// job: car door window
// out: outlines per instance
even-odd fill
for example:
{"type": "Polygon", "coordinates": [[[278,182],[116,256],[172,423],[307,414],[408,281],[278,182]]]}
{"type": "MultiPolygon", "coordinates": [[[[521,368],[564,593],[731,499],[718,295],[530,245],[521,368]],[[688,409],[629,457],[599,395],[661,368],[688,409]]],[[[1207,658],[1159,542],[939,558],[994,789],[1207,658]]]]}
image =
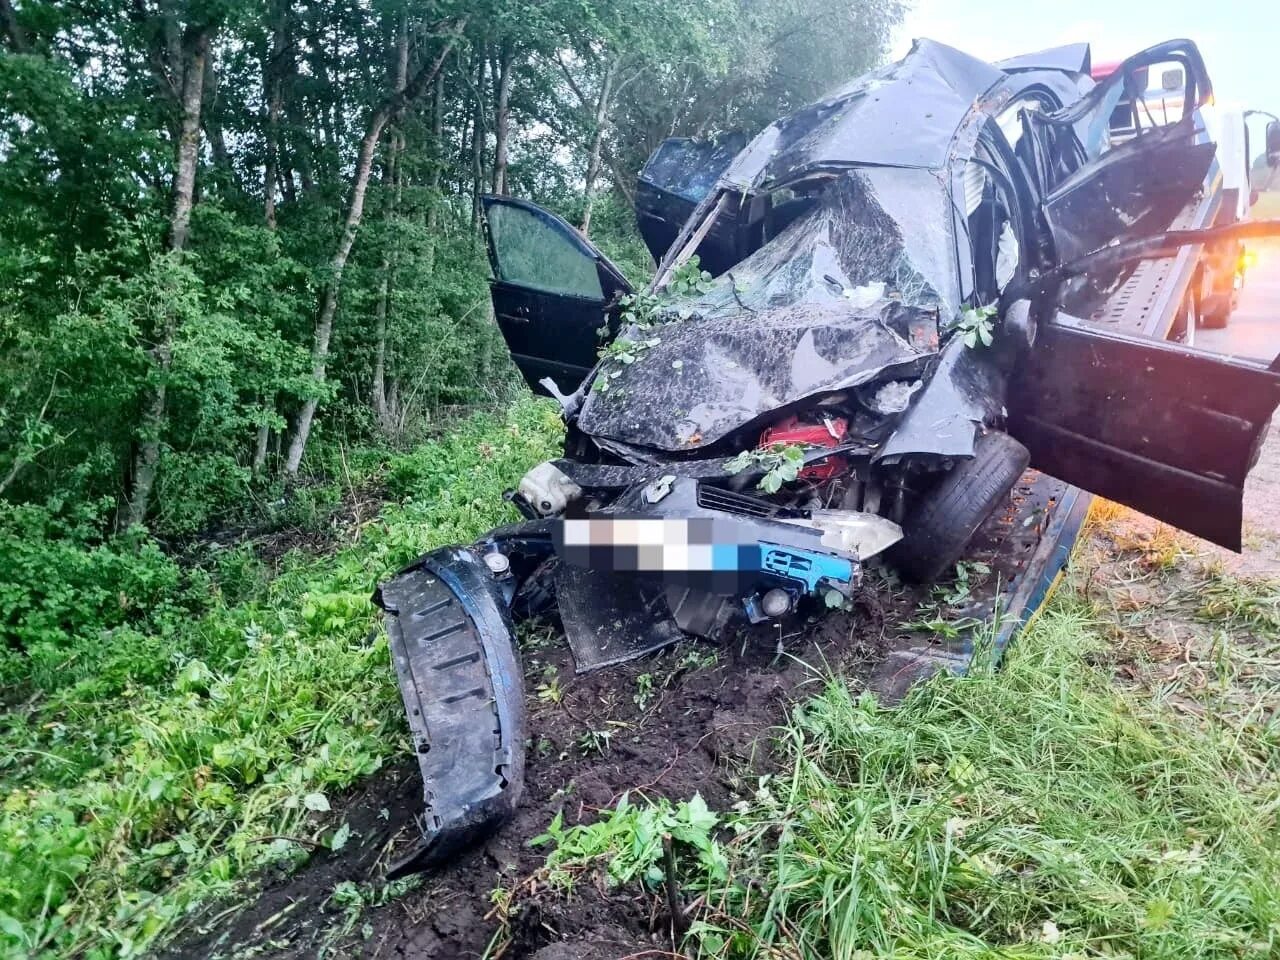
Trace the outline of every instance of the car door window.
{"type": "Polygon", "coordinates": [[[595,259],[558,224],[535,211],[507,203],[491,205],[486,211],[497,276],[502,282],[556,294],[602,301],[604,296],[595,259]]]}
{"type": "Polygon", "coordinates": [[[1153,130],[1180,122],[1187,115],[1186,86],[1186,66],[1179,61],[1168,60],[1137,67],[1124,81],[1121,98],[1112,111],[1108,134],[1108,146],[1113,147],[1153,130]]]}
{"type": "Polygon", "coordinates": [[[1023,110],[1032,113],[1039,112],[1043,106],[1042,100],[1037,96],[1022,97],[1011,102],[995,116],[996,123],[1011,148],[1016,152],[1024,133],[1023,110]]]}

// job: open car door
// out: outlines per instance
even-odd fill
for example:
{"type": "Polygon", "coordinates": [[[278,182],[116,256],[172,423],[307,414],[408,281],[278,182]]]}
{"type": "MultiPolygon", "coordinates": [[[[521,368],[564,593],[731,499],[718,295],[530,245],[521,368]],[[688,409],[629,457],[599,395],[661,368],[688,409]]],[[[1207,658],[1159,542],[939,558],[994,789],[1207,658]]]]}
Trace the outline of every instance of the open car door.
{"type": "Polygon", "coordinates": [[[1101,332],[1073,319],[1062,316],[1041,330],[1041,339],[1009,386],[1010,432],[1030,450],[1032,466],[1068,482],[1128,506],[1235,551],[1241,548],[1243,482],[1256,460],[1274,410],[1280,403],[1280,356],[1272,363],[1220,356],[1175,343],[1101,332]]]}
{"type": "Polygon", "coordinates": [[[492,271],[491,294],[496,320],[516,364],[534,392],[548,393],[539,381],[549,376],[563,393],[573,392],[597,362],[598,328],[607,323],[610,306],[632,289],[618,269],[563,219],[531,203],[509,197],[483,196],[485,231],[492,271]]]}
{"type": "MultiPolygon", "coordinates": [[[[1009,431],[1030,450],[1033,467],[1231,549],[1240,550],[1243,487],[1280,399],[1280,357],[1271,363],[1218,355],[1163,339],[1191,311],[1191,280],[1199,260],[1199,247],[1185,247],[1159,269],[1154,259],[1124,269],[1090,268],[1066,300],[1061,288],[1053,301],[1069,307],[1041,326],[1037,343],[1010,380],[1009,431]]],[[[1190,41],[1169,41],[1127,60],[1081,103],[1048,119],[1055,124],[1075,124],[1078,165],[1056,184],[1051,180],[1040,209],[1052,237],[1060,272],[1100,257],[1113,242],[1157,237],[1168,230],[1210,227],[1221,198],[1221,175],[1199,111],[1212,92],[1198,52],[1190,41]],[[1114,139],[1116,103],[1128,102],[1135,129],[1114,139]],[[1148,103],[1161,96],[1158,110],[1148,103]]]]}
{"type": "Polygon", "coordinates": [[[1214,163],[1217,148],[1208,135],[1201,107],[1212,100],[1212,87],[1197,47],[1189,40],[1175,40],[1159,44],[1129,58],[1079,102],[1052,115],[1033,115],[1029,121],[1041,127],[1037,143],[1048,156],[1042,212],[1054,240],[1055,256],[1059,264],[1071,261],[1116,240],[1149,235],[1170,229],[1176,218],[1193,207],[1203,207],[1205,216],[1195,226],[1209,225],[1221,199],[1221,172],[1214,163]],[[1119,112],[1129,119],[1116,120],[1119,112]]]}

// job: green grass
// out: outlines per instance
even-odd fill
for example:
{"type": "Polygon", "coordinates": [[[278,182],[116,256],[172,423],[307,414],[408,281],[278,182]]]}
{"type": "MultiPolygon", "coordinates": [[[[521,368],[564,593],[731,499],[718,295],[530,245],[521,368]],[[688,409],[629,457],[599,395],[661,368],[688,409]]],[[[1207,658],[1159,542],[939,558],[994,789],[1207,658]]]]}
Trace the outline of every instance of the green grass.
{"type": "MultiPolygon", "coordinates": [[[[752,801],[721,815],[718,828],[729,870],[708,868],[705,857],[682,857],[685,898],[706,897],[686,947],[700,957],[829,958],[833,960],[1056,957],[1209,958],[1271,957],[1280,954],[1280,779],[1280,754],[1226,721],[1188,719],[1154,702],[1118,692],[1107,673],[1089,664],[1101,644],[1081,602],[1060,598],[1014,646],[1001,670],[933,678],[890,710],[838,680],[794,710],[780,741],[786,774],[762,781],[752,801]]],[[[621,838],[602,851],[587,837],[563,831],[543,878],[560,883],[599,862],[612,877],[656,875],[648,861],[633,869],[628,859],[653,848],[619,825],[639,818],[633,805],[593,826],[573,828],[621,838]],[[559,850],[591,852],[575,859],[559,850]]]]}
{"type": "Polygon", "coordinates": [[[393,460],[386,481],[397,499],[332,556],[295,555],[269,584],[232,571],[237,599],[215,598],[208,611],[159,639],[136,630],[103,632],[97,644],[70,644],[60,665],[47,653],[39,683],[9,700],[19,704],[0,716],[0,956],[133,957],[170,934],[193,906],[234,889],[236,882],[262,866],[305,859],[308,845],[269,838],[283,836],[325,844],[339,825],[327,813],[332,796],[375,770],[407,741],[385,642],[368,598],[376,582],[430,547],[469,540],[513,516],[499,494],[529,466],[552,454],[559,431],[555,408],[529,400],[504,417],[474,416],[444,438],[393,460]]]}

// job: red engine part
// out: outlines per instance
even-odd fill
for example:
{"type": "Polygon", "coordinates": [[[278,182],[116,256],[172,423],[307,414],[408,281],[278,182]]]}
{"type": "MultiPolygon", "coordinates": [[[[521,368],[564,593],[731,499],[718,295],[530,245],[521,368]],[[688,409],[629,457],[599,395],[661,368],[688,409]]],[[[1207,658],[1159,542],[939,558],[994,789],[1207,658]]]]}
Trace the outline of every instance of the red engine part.
{"type": "MultiPolygon", "coordinates": [[[[804,423],[797,416],[792,416],[765,430],[760,437],[758,448],[762,449],[777,444],[826,447],[836,447],[844,438],[849,427],[845,418],[829,418],[820,423],[804,423]]],[[[844,457],[839,455],[808,464],[799,473],[799,479],[825,481],[847,471],[848,463],[844,457]]]]}

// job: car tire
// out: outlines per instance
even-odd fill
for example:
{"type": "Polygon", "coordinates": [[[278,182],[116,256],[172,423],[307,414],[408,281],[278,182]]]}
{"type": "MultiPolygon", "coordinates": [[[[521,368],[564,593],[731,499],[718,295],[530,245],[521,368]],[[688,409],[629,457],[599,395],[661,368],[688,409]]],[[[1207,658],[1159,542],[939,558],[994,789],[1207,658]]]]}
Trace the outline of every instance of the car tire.
{"type": "Polygon", "coordinates": [[[1227,294],[1216,293],[1205,299],[1202,305],[1200,321],[1200,325],[1207,329],[1222,329],[1227,327],[1232,310],[1232,294],[1227,294]]]}
{"type": "Polygon", "coordinates": [[[888,559],[904,577],[917,582],[933,582],[955,566],[979,526],[1008,495],[1029,464],[1029,451],[1020,443],[1004,432],[991,432],[977,438],[973,457],[959,463],[919,500],[904,526],[904,538],[889,551],[888,559]]]}

